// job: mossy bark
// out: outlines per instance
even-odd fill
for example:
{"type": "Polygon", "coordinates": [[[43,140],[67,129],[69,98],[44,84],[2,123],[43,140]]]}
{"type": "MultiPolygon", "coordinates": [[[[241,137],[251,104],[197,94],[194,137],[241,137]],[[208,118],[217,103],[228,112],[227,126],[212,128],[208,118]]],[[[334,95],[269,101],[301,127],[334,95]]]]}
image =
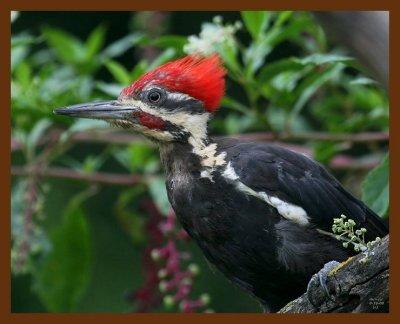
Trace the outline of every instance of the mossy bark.
{"type": "Polygon", "coordinates": [[[337,268],[333,269],[328,276],[327,283],[328,288],[331,293],[329,298],[320,286],[316,276],[312,278],[307,292],[281,309],[279,313],[327,313],[334,312],[371,313],[384,313],[389,311],[389,236],[387,236],[376,244],[367,252],[361,253],[340,264],[337,268]]]}

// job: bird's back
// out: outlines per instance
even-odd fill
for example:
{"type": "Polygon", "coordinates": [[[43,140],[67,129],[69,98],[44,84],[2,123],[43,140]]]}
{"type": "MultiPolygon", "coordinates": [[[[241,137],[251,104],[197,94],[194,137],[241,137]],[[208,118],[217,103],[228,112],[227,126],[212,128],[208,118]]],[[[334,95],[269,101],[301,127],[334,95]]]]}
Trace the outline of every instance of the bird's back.
{"type": "Polygon", "coordinates": [[[169,199],[182,225],[195,240],[203,251],[207,259],[228,277],[232,281],[251,293],[272,310],[277,310],[306,290],[307,284],[312,275],[322,268],[324,264],[332,260],[342,261],[354,253],[349,249],[344,249],[339,241],[332,237],[318,232],[317,228],[330,231],[334,217],[339,217],[343,213],[356,220],[374,236],[383,236],[387,231],[380,219],[361,202],[348,193],[326,170],[317,163],[302,155],[276,146],[259,143],[245,143],[230,139],[216,140],[218,153],[224,153],[226,163],[213,171],[211,178],[201,176],[200,168],[189,154],[180,154],[181,150],[168,152],[173,157],[174,165],[167,168],[167,188],[169,199]]]}
{"type": "Polygon", "coordinates": [[[264,190],[271,191],[283,200],[300,206],[305,210],[310,218],[310,223],[330,232],[333,222],[333,218],[338,218],[343,214],[356,221],[358,227],[363,227],[367,229],[367,240],[374,240],[377,236],[382,237],[388,234],[387,223],[361,201],[348,192],[321,164],[304,155],[282,147],[267,143],[242,142],[238,140],[229,138],[217,140],[219,149],[227,153],[227,157],[243,182],[250,187],[260,191],[264,190]]]}

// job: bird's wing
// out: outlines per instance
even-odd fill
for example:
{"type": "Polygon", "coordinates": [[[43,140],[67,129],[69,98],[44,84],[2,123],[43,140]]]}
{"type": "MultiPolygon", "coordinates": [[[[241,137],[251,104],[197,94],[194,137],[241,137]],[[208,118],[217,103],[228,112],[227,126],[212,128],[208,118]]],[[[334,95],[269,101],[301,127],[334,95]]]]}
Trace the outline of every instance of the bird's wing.
{"type": "Polygon", "coordinates": [[[243,143],[226,147],[227,157],[242,183],[256,192],[263,192],[272,197],[276,197],[281,201],[300,207],[306,212],[309,222],[322,229],[330,232],[333,220],[343,214],[355,221],[358,226],[366,227],[369,239],[386,235],[388,231],[381,219],[362,202],[347,192],[335,178],[327,172],[323,166],[303,155],[281,147],[259,143],[243,143]]]}

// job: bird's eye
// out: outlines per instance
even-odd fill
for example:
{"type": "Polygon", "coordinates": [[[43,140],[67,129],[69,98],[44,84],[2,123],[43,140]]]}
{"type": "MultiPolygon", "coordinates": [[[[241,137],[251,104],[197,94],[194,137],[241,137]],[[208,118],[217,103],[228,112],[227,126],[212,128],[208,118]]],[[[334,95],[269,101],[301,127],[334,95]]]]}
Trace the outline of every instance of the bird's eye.
{"type": "Polygon", "coordinates": [[[161,91],[157,90],[153,90],[148,93],[148,98],[149,102],[154,103],[159,103],[162,97],[162,95],[161,91]]]}

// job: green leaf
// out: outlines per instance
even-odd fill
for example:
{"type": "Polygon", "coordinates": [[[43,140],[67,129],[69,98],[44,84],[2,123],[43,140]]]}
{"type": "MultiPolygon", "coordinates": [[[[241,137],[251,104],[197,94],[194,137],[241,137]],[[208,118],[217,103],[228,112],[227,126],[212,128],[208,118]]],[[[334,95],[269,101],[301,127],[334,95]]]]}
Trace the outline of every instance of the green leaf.
{"type": "Polygon", "coordinates": [[[154,148],[150,146],[146,143],[137,142],[133,143],[123,150],[114,150],[114,157],[128,170],[132,173],[154,173],[159,167],[159,160],[156,152],[154,148]]]}
{"type": "Polygon", "coordinates": [[[148,70],[148,62],[145,60],[140,60],[135,66],[132,70],[130,74],[131,80],[135,80],[138,78],[148,70]]]}
{"type": "Polygon", "coordinates": [[[122,89],[121,85],[115,83],[111,83],[97,82],[96,85],[97,88],[106,94],[112,97],[118,97],[122,89]]]}
{"type": "Polygon", "coordinates": [[[121,55],[126,52],[130,48],[143,42],[147,39],[146,38],[143,34],[139,33],[134,33],[127,36],[116,41],[105,48],[101,54],[102,59],[107,59],[116,57],[121,55]]]}
{"type": "Polygon", "coordinates": [[[32,71],[31,66],[26,62],[28,61],[23,61],[16,67],[15,72],[15,81],[17,81],[21,87],[26,89],[31,86],[32,76],[32,71]]]}
{"type": "Polygon", "coordinates": [[[107,123],[102,120],[81,119],[79,119],[70,127],[68,131],[71,133],[76,132],[86,131],[95,129],[108,128],[108,127],[107,123]]]}
{"type": "Polygon", "coordinates": [[[172,59],[176,56],[176,50],[173,48],[169,48],[165,50],[148,66],[147,70],[149,71],[163,64],[172,59]]]}
{"type": "Polygon", "coordinates": [[[85,119],[78,119],[69,129],[64,132],[63,133],[60,138],[60,141],[66,141],[71,134],[78,132],[91,130],[108,128],[108,124],[104,121],[103,120],[85,119]]]}
{"type": "Polygon", "coordinates": [[[245,52],[244,58],[245,66],[246,66],[245,71],[246,76],[250,76],[260,68],[264,63],[266,56],[272,51],[272,47],[270,45],[267,38],[262,40],[263,41],[253,43],[249,46],[245,52]]]}
{"type": "Polygon", "coordinates": [[[279,27],[283,25],[293,14],[293,11],[282,11],[281,13],[280,11],[275,21],[274,26],[275,27],[279,27]]]}
{"type": "Polygon", "coordinates": [[[241,70],[242,69],[238,60],[237,54],[238,50],[237,44],[236,42],[234,43],[222,43],[220,46],[219,53],[221,56],[228,69],[237,74],[239,74],[241,70]]]}
{"type": "Polygon", "coordinates": [[[299,80],[303,77],[305,72],[304,69],[303,70],[297,71],[286,71],[282,72],[277,75],[271,80],[271,84],[273,87],[281,92],[290,92],[294,90],[294,89],[297,85],[299,80]]]}
{"type": "Polygon", "coordinates": [[[282,24],[278,24],[278,21],[268,30],[266,34],[266,38],[269,38],[269,43],[272,47],[276,47],[280,43],[287,40],[297,41],[301,46],[304,42],[304,38],[301,37],[302,33],[306,31],[309,26],[310,28],[310,19],[308,16],[298,15],[298,14],[294,16],[294,19],[289,20],[289,23],[283,27],[282,24]]]}
{"type": "Polygon", "coordinates": [[[235,115],[231,114],[226,117],[224,122],[225,126],[225,130],[227,134],[236,134],[244,132],[250,128],[251,126],[255,124],[255,120],[256,116],[254,114],[252,115],[235,115]]]}
{"type": "Polygon", "coordinates": [[[266,29],[267,28],[271,18],[271,12],[261,11],[242,11],[241,14],[242,18],[247,29],[254,39],[258,39],[263,33],[266,29]]]}
{"type": "Polygon", "coordinates": [[[51,28],[44,28],[43,33],[44,37],[51,48],[53,48],[57,55],[60,60],[64,62],[69,64],[73,64],[82,63],[84,60],[86,51],[84,46],[82,42],[73,36],[63,31],[57,29],[51,28]]]}
{"type": "Polygon", "coordinates": [[[331,67],[320,73],[313,74],[308,78],[303,81],[298,87],[296,93],[299,93],[298,98],[293,107],[291,114],[291,118],[292,120],[302,109],[308,101],[316,92],[320,87],[328,81],[333,79],[337,77],[344,67],[343,65],[335,65],[331,67]]]}
{"type": "Polygon", "coordinates": [[[346,63],[354,60],[350,57],[333,54],[314,54],[301,58],[287,58],[272,62],[273,63],[268,64],[261,69],[258,79],[262,83],[267,82],[276,75],[283,72],[290,70],[298,71],[307,66],[317,66],[325,64],[342,63],[346,63]]]}
{"type": "Polygon", "coordinates": [[[373,210],[382,217],[387,215],[389,207],[389,158],[388,153],[383,159],[381,163],[376,168],[369,172],[362,184],[362,200],[373,210]]]}
{"type": "Polygon", "coordinates": [[[116,215],[123,226],[123,229],[127,231],[131,238],[134,244],[142,244],[146,242],[145,219],[140,216],[131,206],[132,202],[140,201],[141,195],[143,195],[144,190],[144,186],[135,186],[135,187],[122,192],[119,196],[114,208],[116,215]]]}
{"type": "Polygon", "coordinates": [[[91,59],[98,53],[104,44],[105,38],[106,28],[102,25],[100,25],[91,32],[85,44],[86,50],[86,59],[90,60],[91,59]]]}
{"type": "Polygon", "coordinates": [[[357,78],[350,81],[349,84],[352,85],[378,85],[378,82],[374,80],[367,77],[361,76],[357,78]]]}
{"type": "Polygon", "coordinates": [[[94,85],[94,83],[93,78],[88,75],[81,75],[83,76],[77,78],[76,83],[77,87],[76,88],[76,94],[80,101],[86,101],[93,100],[91,96],[93,91],[94,85]]]}
{"type": "Polygon", "coordinates": [[[152,197],[158,208],[163,215],[167,215],[171,207],[168,198],[166,190],[165,179],[161,177],[152,177],[148,182],[150,193],[152,197]]]}
{"type": "Polygon", "coordinates": [[[235,110],[244,114],[252,114],[252,113],[251,109],[247,107],[238,101],[233,98],[226,95],[222,98],[221,105],[223,107],[231,108],[229,109],[235,110]]]}
{"type": "Polygon", "coordinates": [[[105,64],[107,68],[117,82],[123,85],[127,85],[131,82],[131,78],[129,72],[120,64],[115,61],[110,60],[105,63],[105,64]]]}
{"type": "Polygon", "coordinates": [[[152,41],[151,44],[158,47],[165,48],[171,47],[181,51],[183,50],[183,46],[188,42],[187,37],[176,35],[164,35],[166,36],[161,36],[152,41]]]}
{"type": "Polygon", "coordinates": [[[264,83],[269,81],[271,79],[276,75],[283,72],[292,71],[296,71],[300,70],[305,66],[296,60],[297,59],[291,58],[287,58],[289,59],[284,59],[276,61],[273,62],[264,66],[261,70],[258,79],[260,83],[264,83]]]}
{"type": "Polygon", "coordinates": [[[105,158],[103,155],[99,154],[100,155],[90,155],[85,158],[81,166],[80,170],[85,173],[91,173],[96,171],[100,169],[100,167],[104,164],[105,158]]]}
{"type": "Polygon", "coordinates": [[[28,159],[30,159],[34,156],[34,152],[39,140],[41,139],[46,131],[52,124],[52,122],[48,119],[43,119],[36,123],[35,125],[27,138],[26,145],[28,157],[28,159]]]}
{"type": "Polygon", "coordinates": [[[24,61],[28,54],[28,48],[23,46],[19,46],[17,47],[12,49],[11,54],[11,71],[14,72],[15,68],[22,62],[24,61]]]}
{"type": "MultiPolygon", "coordinates": [[[[280,132],[285,131],[287,127],[288,118],[288,114],[283,108],[271,106],[266,112],[266,116],[271,126],[272,130],[276,132],[280,132]]],[[[310,131],[310,127],[308,124],[306,119],[301,116],[297,116],[297,118],[293,120],[290,126],[290,130],[294,133],[300,133],[310,131]]]]}
{"type": "Polygon", "coordinates": [[[319,141],[314,144],[314,156],[315,160],[327,165],[335,155],[336,155],[343,149],[342,147],[342,143],[333,142],[325,141],[319,141]]]}
{"type": "Polygon", "coordinates": [[[354,59],[350,57],[341,55],[333,54],[323,54],[317,53],[305,57],[300,59],[296,59],[297,62],[303,65],[313,64],[314,65],[320,65],[330,63],[344,63],[352,61],[354,61],[354,59]]]}
{"type": "Polygon", "coordinates": [[[11,46],[12,50],[13,50],[18,47],[34,44],[39,44],[42,39],[43,38],[33,36],[28,34],[20,34],[22,35],[12,36],[11,41],[11,46]]]}
{"type": "Polygon", "coordinates": [[[50,235],[52,246],[52,251],[38,261],[33,272],[34,282],[33,288],[39,297],[41,301],[50,312],[72,312],[77,306],[88,284],[90,273],[91,244],[89,226],[86,220],[83,212],[76,200],[73,200],[66,209],[64,215],[63,223],[50,235]]]}

